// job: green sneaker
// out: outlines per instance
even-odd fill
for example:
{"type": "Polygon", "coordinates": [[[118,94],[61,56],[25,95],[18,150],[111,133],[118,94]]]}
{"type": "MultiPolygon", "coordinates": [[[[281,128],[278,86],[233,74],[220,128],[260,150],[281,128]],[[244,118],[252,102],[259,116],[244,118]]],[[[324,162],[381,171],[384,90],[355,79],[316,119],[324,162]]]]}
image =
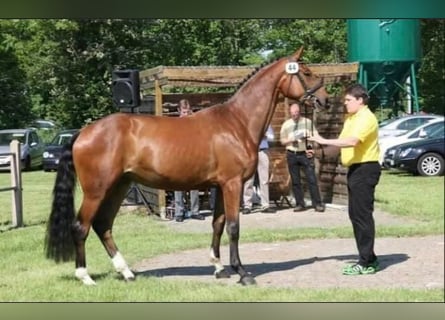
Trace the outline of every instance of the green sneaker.
{"type": "Polygon", "coordinates": [[[379,262],[380,261],[376,260],[369,265],[370,266],[372,267],[375,268],[376,271],[379,271],[379,262]]]}
{"type": "Polygon", "coordinates": [[[362,266],[358,264],[348,265],[344,267],[342,271],[343,275],[356,275],[375,274],[377,271],[378,267],[378,263],[377,261],[366,267],[362,266]]]}

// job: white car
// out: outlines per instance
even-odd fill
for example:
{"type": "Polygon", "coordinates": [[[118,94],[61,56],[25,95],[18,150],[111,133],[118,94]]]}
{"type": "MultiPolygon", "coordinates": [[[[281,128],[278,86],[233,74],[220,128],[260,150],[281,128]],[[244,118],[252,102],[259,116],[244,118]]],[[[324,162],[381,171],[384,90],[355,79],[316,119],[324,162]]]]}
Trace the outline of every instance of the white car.
{"type": "Polygon", "coordinates": [[[444,117],[442,116],[430,114],[431,115],[425,115],[418,114],[414,115],[409,115],[401,117],[389,119],[384,121],[379,124],[379,139],[385,137],[390,136],[394,136],[402,134],[414,129],[432,120],[437,119],[444,119],[444,117]]]}
{"type": "Polygon", "coordinates": [[[417,128],[401,134],[394,136],[387,136],[379,139],[380,154],[379,161],[382,166],[384,162],[383,160],[385,152],[390,148],[397,145],[427,138],[432,134],[438,130],[444,130],[444,118],[442,118],[431,120],[417,128]]]}

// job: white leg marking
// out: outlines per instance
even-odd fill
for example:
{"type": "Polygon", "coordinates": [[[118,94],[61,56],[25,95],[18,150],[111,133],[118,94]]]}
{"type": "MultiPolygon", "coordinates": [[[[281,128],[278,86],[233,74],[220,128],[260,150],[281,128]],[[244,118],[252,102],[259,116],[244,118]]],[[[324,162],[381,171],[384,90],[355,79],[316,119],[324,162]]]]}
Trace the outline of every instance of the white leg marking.
{"type": "Polygon", "coordinates": [[[118,251],[112,259],[112,262],[114,267],[116,271],[122,274],[126,280],[135,278],[134,274],[132,273],[123,257],[118,251]]]}
{"type": "Polygon", "coordinates": [[[76,278],[77,278],[82,281],[85,285],[96,285],[96,282],[91,279],[93,278],[90,277],[86,268],[80,267],[82,268],[76,268],[75,273],[76,278]]]}
{"type": "Polygon", "coordinates": [[[210,250],[210,263],[214,265],[215,269],[215,274],[220,272],[220,271],[224,270],[224,267],[220,261],[220,259],[215,257],[212,247],[210,250]]]}

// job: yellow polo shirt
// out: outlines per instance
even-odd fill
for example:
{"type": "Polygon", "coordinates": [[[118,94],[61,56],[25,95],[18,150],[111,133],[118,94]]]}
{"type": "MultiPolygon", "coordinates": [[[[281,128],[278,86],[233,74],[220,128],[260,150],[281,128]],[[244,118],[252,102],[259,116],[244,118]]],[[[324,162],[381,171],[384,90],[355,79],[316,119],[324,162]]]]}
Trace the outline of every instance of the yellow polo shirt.
{"type": "Polygon", "coordinates": [[[380,152],[378,142],[378,121],[374,114],[369,110],[368,106],[365,106],[356,113],[348,115],[346,118],[341,132],[339,138],[356,137],[361,141],[354,147],[341,148],[341,161],[344,166],[350,166],[354,164],[373,161],[378,161],[380,152]]]}

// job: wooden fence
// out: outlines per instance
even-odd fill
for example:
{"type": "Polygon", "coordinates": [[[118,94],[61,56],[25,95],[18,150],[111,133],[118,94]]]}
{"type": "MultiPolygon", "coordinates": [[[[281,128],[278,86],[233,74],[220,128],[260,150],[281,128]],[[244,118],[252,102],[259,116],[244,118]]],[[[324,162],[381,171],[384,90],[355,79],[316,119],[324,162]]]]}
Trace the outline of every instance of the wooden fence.
{"type": "Polygon", "coordinates": [[[11,157],[9,162],[10,166],[11,181],[11,185],[6,187],[0,186],[0,192],[7,191],[12,191],[12,227],[23,227],[23,216],[22,189],[21,164],[20,156],[21,152],[20,144],[18,140],[13,140],[10,144],[10,152],[0,154],[1,157],[11,157]]]}

